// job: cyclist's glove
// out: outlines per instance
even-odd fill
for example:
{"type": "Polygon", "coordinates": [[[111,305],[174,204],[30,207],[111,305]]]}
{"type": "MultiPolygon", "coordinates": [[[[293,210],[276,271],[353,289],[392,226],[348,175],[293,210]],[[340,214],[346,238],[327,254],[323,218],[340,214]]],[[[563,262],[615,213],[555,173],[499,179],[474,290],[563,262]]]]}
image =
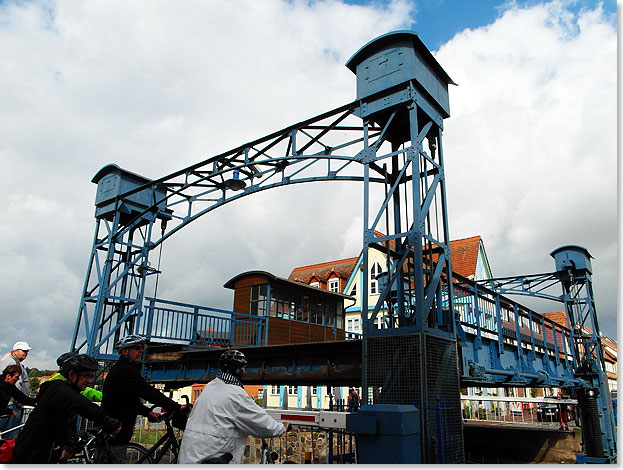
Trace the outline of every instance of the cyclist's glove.
{"type": "Polygon", "coordinates": [[[116,430],[121,427],[121,422],[118,420],[113,418],[107,417],[103,420],[103,423],[102,423],[104,431],[110,433],[116,430]]]}

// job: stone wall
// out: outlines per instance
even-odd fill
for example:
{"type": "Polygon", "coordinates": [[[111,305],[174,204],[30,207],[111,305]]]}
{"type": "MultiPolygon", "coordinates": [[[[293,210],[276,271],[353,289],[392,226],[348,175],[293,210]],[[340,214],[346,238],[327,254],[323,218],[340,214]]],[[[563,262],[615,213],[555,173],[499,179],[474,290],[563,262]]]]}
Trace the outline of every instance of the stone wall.
{"type": "MultiPolygon", "coordinates": [[[[296,463],[306,463],[321,464],[328,464],[328,432],[324,431],[308,431],[295,429],[287,433],[280,437],[274,439],[274,445],[273,450],[277,452],[280,456],[279,462],[287,460],[296,463]]],[[[242,463],[258,464],[261,458],[261,439],[249,437],[247,445],[242,463]]],[[[333,448],[334,454],[338,452],[337,446],[333,448]]]]}

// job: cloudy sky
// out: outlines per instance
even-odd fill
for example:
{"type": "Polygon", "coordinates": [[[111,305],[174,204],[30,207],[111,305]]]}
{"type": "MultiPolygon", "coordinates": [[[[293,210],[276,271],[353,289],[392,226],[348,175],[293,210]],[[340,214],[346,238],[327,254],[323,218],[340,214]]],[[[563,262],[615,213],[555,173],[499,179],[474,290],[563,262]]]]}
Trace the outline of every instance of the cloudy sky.
{"type": "MultiPolygon", "coordinates": [[[[603,333],[616,337],[617,287],[617,53],[616,4],[587,1],[462,1],[458,0],[326,1],[237,0],[225,1],[2,1],[0,10],[0,350],[8,350],[16,340],[27,340],[33,348],[27,366],[52,369],[56,357],[70,346],[93,236],[95,185],[89,181],[108,162],[154,179],[354,100],[356,78],[344,65],[354,52],[374,37],[399,28],[417,31],[458,86],[450,89],[451,117],[445,121],[444,140],[451,239],[482,235],[495,277],[554,271],[550,251],[565,244],[585,245],[593,256],[595,296],[603,333]]],[[[358,255],[361,245],[361,187],[347,183],[287,187],[254,195],[210,213],[164,243],[157,297],[230,309],[233,294],[222,285],[238,273],[257,268],[285,277],[296,266],[358,255]]],[[[540,310],[558,310],[555,304],[540,310]]]]}

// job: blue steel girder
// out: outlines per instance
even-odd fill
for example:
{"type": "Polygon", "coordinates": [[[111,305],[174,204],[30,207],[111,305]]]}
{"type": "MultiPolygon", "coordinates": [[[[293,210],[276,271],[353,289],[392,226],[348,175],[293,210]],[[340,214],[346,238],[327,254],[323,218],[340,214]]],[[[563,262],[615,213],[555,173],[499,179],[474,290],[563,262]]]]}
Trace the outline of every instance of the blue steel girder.
{"type": "MultiPolygon", "coordinates": [[[[248,363],[245,369],[244,384],[301,385],[336,385],[359,386],[361,382],[361,340],[340,341],[238,348],[246,354],[248,363]]],[[[148,380],[159,383],[165,383],[169,389],[194,383],[205,383],[214,378],[219,371],[218,361],[223,349],[187,350],[178,345],[151,345],[147,348],[144,375],[148,380]]]]}
{"type": "Polygon", "coordinates": [[[600,332],[592,288],[590,253],[585,248],[577,246],[565,246],[553,251],[551,255],[556,261],[557,271],[550,273],[501,278],[478,281],[481,286],[488,286],[498,294],[506,293],[520,295],[526,295],[553,300],[564,303],[569,329],[560,327],[560,335],[566,339],[562,343],[562,351],[558,352],[557,327],[552,328],[555,350],[554,365],[546,355],[538,368],[542,373],[550,375],[551,370],[565,363],[565,375],[569,378],[562,386],[575,388],[579,399],[583,425],[584,453],[590,457],[612,461],[616,458],[616,423],[605,370],[605,361],[600,336],[600,332]],[[551,287],[562,285],[562,295],[558,296],[547,292],[551,287]]]}
{"type": "MultiPolygon", "coordinates": [[[[327,181],[364,181],[364,197],[367,205],[370,184],[378,183],[385,184],[387,179],[387,161],[392,163],[393,186],[408,184],[411,180],[430,179],[435,189],[440,186],[441,164],[422,150],[416,153],[409,147],[401,150],[388,141],[398,120],[389,119],[383,127],[367,120],[362,123],[357,116],[362,113],[360,103],[356,101],[304,121],[171,174],[138,186],[115,197],[113,211],[96,217],[95,237],[71,349],[85,349],[97,357],[107,357],[114,352],[112,346],[119,336],[135,330],[142,320],[144,295],[150,275],[158,273],[149,263],[149,254],[169,237],[203,215],[230,202],[260,191],[297,183],[327,181]],[[397,169],[399,154],[407,161],[406,167],[422,159],[428,163],[422,172],[414,170],[416,175],[397,169]],[[141,209],[132,206],[132,198],[138,195],[148,195],[151,204],[141,209]],[[159,231],[154,225],[160,221],[159,231]]],[[[396,107],[402,109],[413,108],[413,102],[424,100],[411,84],[396,107]]],[[[416,136],[421,140],[433,125],[427,121],[416,136]]],[[[415,238],[411,230],[394,236],[413,242],[415,238]]],[[[391,209],[385,204],[379,212],[391,209]]],[[[431,196],[423,204],[431,204],[431,196]]],[[[447,247],[447,236],[444,241],[441,245],[447,247]]]]}
{"type": "Polygon", "coordinates": [[[562,296],[547,293],[546,291],[561,284],[557,275],[554,271],[553,273],[549,273],[506,277],[491,279],[478,280],[477,283],[502,294],[510,294],[532,296],[560,302],[562,296]]]}
{"type": "Polygon", "coordinates": [[[456,317],[464,337],[460,339],[461,383],[488,384],[492,386],[509,385],[551,386],[566,387],[583,385],[583,381],[575,376],[575,363],[570,346],[573,338],[571,330],[550,320],[513,300],[455,273],[455,281],[454,285],[456,317]]]}

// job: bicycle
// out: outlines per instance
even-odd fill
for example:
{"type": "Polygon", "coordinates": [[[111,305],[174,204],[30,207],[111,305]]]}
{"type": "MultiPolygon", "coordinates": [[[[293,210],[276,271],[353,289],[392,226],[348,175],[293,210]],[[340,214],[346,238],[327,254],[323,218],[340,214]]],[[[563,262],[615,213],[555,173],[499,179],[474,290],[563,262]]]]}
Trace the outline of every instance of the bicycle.
{"type": "MultiPolygon", "coordinates": [[[[76,445],[77,451],[73,456],[68,459],[64,460],[59,459],[59,463],[73,463],[104,464],[111,463],[110,447],[109,442],[114,436],[100,428],[90,428],[85,430],[81,430],[76,433],[76,445]]],[[[136,463],[139,457],[145,454],[148,451],[142,446],[135,443],[128,443],[126,453],[126,463],[136,463]]],[[[146,459],[146,463],[151,463],[151,459],[146,459]]]]}
{"type": "MultiPolygon", "coordinates": [[[[159,422],[164,422],[166,426],[166,432],[153,446],[147,449],[138,444],[133,444],[131,456],[129,451],[126,455],[127,463],[143,464],[146,463],[160,463],[169,450],[174,455],[169,464],[176,464],[178,460],[180,444],[175,433],[174,426],[181,429],[185,428],[185,416],[179,412],[173,411],[169,411],[160,416],[159,422]]],[[[187,395],[182,395],[186,402],[187,409],[190,410],[191,406],[187,395]]]]}

